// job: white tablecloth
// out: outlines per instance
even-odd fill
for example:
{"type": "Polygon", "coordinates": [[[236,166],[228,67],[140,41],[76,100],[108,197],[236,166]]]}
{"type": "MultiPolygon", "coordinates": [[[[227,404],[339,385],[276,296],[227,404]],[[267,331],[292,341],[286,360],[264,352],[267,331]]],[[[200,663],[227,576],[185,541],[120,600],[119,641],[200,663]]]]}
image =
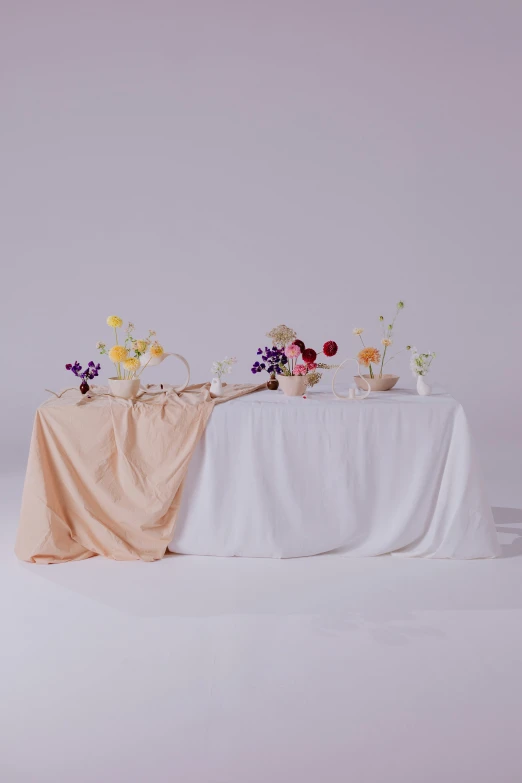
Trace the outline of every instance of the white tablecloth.
{"type": "Polygon", "coordinates": [[[441,392],[425,398],[405,389],[373,394],[363,402],[339,402],[327,387],[310,393],[306,399],[285,397],[282,392],[263,391],[216,407],[190,464],[171,551],[187,554],[278,558],[306,556],[334,550],[345,556],[372,556],[390,553],[405,556],[460,559],[493,557],[499,553],[497,535],[475,456],[464,410],[450,395],[441,392]]]}

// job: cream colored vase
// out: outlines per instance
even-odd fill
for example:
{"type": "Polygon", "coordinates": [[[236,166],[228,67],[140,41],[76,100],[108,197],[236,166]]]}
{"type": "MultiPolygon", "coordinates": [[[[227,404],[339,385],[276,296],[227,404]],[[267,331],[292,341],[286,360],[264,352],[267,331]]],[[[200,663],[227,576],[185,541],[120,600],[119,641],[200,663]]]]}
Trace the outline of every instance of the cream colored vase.
{"type": "Polygon", "coordinates": [[[432,391],[432,387],[428,384],[426,382],[423,376],[419,375],[417,379],[417,391],[419,395],[424,396],[429,396],[432,391]]]}
{"type": "Polygon", "coordinates": [[[354,380],[359,388],[366,391],[369,384],[371,391],[378,392],[391,390],[395,386],[399,379],[399,377],[391,374],[384,374],[381,378],[377,377],[372,378],[368,375],[362,375],[354,376],[354,380]]]}
{"type": "Polygon", "coordinates": [[[214,377],[211,382],[210,391],[213,396],[223,396],[223,387],[221,379],[217,377],[214,377]]]}
{"type": "Polygon", "coordinates": [[[113,396],[126,399],[132,399],[136,397],[140,388],[140,379],[138,378],[129,380],[127,379],[109,378],[108,382],[110,391],[113,396]]]}
{"type": "Polygon", "coordinates": [[[306,388],[306,380],[305,376],[291,376],[279,375],[278,378],[280,386],[286,396],[301,396],[305,394],[306,388]]]}

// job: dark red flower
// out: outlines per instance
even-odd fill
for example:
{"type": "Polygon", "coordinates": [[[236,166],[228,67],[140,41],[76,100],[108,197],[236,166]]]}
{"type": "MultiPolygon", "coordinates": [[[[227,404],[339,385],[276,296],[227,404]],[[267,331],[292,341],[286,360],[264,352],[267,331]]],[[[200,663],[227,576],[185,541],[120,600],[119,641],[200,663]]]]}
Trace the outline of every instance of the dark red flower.
{"type": "Polygon", "coordinates": [[[298,346],[300,349],[301,353],[305,350],[305,346],[304,342],[298,339],[294,340],[293,344],[298,346]]]}
{"type": "Polygon", "coordinates": [[[311,348],[306,348],[302,353],[302,358],[306,364],[314,363],[317,357],[317,354],[315,350],[311,348]]]}
{"type": "Polygon", "coordinates": [[[323,345],[323,350],[324,354],[328,357],[332,357],[337,353],[338,349],[338,348],[337,344],[333,341],[328,341],[323,345]]]}

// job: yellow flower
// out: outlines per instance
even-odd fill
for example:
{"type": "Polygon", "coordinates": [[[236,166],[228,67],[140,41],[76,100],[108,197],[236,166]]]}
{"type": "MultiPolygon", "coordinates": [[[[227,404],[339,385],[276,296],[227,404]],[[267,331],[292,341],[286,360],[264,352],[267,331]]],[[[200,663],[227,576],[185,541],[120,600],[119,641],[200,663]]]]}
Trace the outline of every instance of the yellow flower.
{"type": "Polygon", "coordinates": [[[132,346],[134,350],[141,354],[146,352],[148,346],[148,342],[145,340],[137,340],[133,342],[133,346],[132,346]]]}
{"type": "Polygon", "coordinates": [[[387,347],[391,345],[392,344],[392,340],[388,338],[383,338],[381,341],[382,345],[386,346],[387,347]]]}
{"type": "Polygon", "coordinates": [[[123,362],[128,359],[128,350],[123,346],[119,345],[115,345],[110,349],[109,353],[109,357],[113,363],[119,363],[123,362]]]}
{"type": "Polygon", "coordinates": [[[124,361],[124,367],[126,370],[130,372],[134,372],[140,367],[140,363],[139,359],[134,357],[131,357],[124,361]]]}
{"type": "Polygon", "coordinates": [[[353,334],[356,335],[360,335],[363,333],[364,329],[362,328],[354,328],[353,330],[353,334]]]}
{"type": "Polygon", "coordinates": [[[380,353],[377,348],[371,347],[366,347],[360,351],[357,358],[360,364],[367,366],[372,363],[377,364],[381,359],[380,353]]]}
{"type": "Polygon", "coordinates": [[[107,318],[107,323],[110,327],[115,328],[119,328],[123,325],[123,321],[120,317],[112,315],[107,318]]]}
{"type": "Polygon", "coordinates": [[[164,353],[164,349],[163,348],[159,343],[156,342],[152,344],[150,348],[150,352],[151,356],[159,357],[160,356],[164,353]]]}

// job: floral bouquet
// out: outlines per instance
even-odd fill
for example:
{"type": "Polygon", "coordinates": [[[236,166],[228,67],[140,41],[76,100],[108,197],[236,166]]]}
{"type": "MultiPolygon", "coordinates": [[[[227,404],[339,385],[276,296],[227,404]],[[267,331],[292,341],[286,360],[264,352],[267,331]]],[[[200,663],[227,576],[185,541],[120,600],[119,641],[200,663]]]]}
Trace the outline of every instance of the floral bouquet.
{"type": "Polygon", "coordinates": [[[104,342],[98,342],[96,347],[102,355],[108,355],[109,359],[115,364],[118,380],[132,380],[138,378],[152,358],[162,356],[165,351],[155,338],[157,333],[150,330],[147,338],[141,339],[135,338],[133,333],[135,328],[133,323],[129,322],[125,330],[125,337],[122,345],[118,337],[118,329],[122,327],[123,321],[119,316],[109,316],[106,323],[114,329],[116,343],[109,350],[104,342]],[[148,352],[149,360],[143,364],[141,357],[148,352]]]}
{"type": "Polygon", "coordinates": [[[223,375],[230,374],[232,371],[233,366],[238,360],[234,357],[226,357],[221,361],[216,361],[212,363],[211,370],[212,374],[217,378],[221,379],[223,375]]]}
{"type": "Polygon", "coordinates": [[[73,364],[69,363],[65,365],[65,370],[72,371],[75,376],[81,379],[80,390],[83,395],[90,389],[88,382],[87,381],[97,377],[101,368],[100,364],[96,364],[92,361],[89,361],[88,365],[84,371],[77,360],[73,364]]]}
{"type": "Polygon", "coordinates": [[[320,353],[328,357],[332,357],[337,353],[338,347],[334,341],[327,341],[323,346],[323,350],[319,353],[312,348],[307,348],[302,340],[298,339],[295,331],[285,325],[279,325],[266,335],[272,339],[272,348],[258,349],[257,354],[261,356],[261,361],[255,361],[250,371],[255,374],[265,370],[274,378],[276,374],[286,376],[304,376],[306,387],[312,387],[320,381],[322,374],[319,370],[331,369],[338,366],[316,361],[320,353]],[[301,356],[301,362],[297,361],[301,356]]]}
{"type": "Polygon", "coordinates": [[[407,346],[386,360],[386,354],[388,349],[393,343],[393,331],[396,319],[399,313],[405,306],[403,301],[399,301],[396,306],[396,312],[391,323],[384,327],[384,318],[381,314],[379,318],[382,330],[381,343],[383,347],[382,357],[380,352],[377,348],[365,345],[362,335],[365,329],[361,328],[353,328],[353,334],[359,337],[363,346],[357,356],[358,364],[368,367],[370,378],[374,379],[376,376],[372,365],[379,366],[377,378],[383,378],[383,366],[404,350],[409,350],[411,346],[407,346]]]}
{"type": "Polygon", "coordinates": [[[435,352],[419,353],[415,347],[411,347],[412,354],[410,361],[410,367],[414,377],[425,376],[429,371],[432,362],[436,355],[435,352]]]}

